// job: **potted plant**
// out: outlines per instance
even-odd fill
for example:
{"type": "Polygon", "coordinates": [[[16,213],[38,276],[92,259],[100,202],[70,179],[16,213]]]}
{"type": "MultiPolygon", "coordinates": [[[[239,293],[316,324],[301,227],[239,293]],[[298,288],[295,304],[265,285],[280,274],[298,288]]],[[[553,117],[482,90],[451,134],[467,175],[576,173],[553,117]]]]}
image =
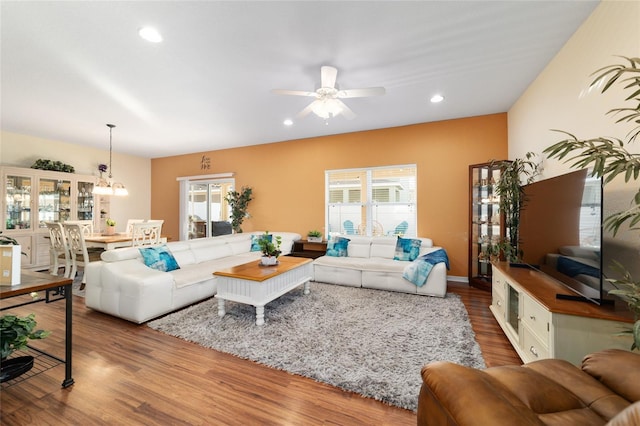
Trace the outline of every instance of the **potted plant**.
{"type": "Polygon", "coordinates": [[[536,154],[531,152],[527,152],[524,159],[518,158],[514,160],[500,161],[492,161],[492,165],[495,165],[501,168],[499,179],[494,183],[494,192],[500,199],[499,206],[500,210],[504,215],[506,234],[499,243],[506,260],[510,262],[518,262],[521,257],[521,253],[518,247],[519,243],[519,235],[518,231],[520,219],[520,213],[525,203],[523,185],[533,182],[537,176],[541,174],[541,163],[537,163],[533,160],[536,154]]]}
{"type": "Polygon", "coordinates": [[[322,242],[322,232],[321,232],[317,230],[312,230],[308,232],[307,237],[307,241],[310,242],[322,242]]]}
{"type": "MultiPolygon", "coordinates": [[[[568,132],[557,130],[568,137],[548,147],[543,151],[548,157],[571,162],[571,167],[580,169],[592,167],[592,174],[597,177],[604,177],[605,186],[620,174],[624,174],[625,184],[632,180],[636,181],[640,175],[640,155],[631,153],[624,147],[640,138],[640,58],[623,58],[629,63],[606,66],[594,72],[595,78],[590,86],[595,87],[602,85],[602,94],[617,82],[622,83],[625,90],[631,90],[630,95],[624,100],[633,100],[636,106],[611,109],[608,113],[620,116],[615,123],[632,123],[636,126],[628,132],[626,141],[617,138],[599,137],[581,140],[568,132]]],[[[621,272],[621,277],[606,279],[617,288],[609,291],[627,303],[635,318],[635,323],[625,334],[631,333],[633,337],[632,349],[640,350],[640,282],[637,277],[633,278],[630,272],[617,261],[613,267],[621,272]]],[[[638,189],[631,201],[628,209],[612,214],[605,219],[604,226],[615,237],[623,224],[628,223],[629,230],[639,230],[640,218],[640,189],[638,189]]]]}
{"type": "Polygon", "coordinates": [[[108,218],[107,221],[107,229],[105,233],[105,234],[110,235],[115,235],[116,231],[116,221],[110,218],[108,218]]]}
{"type": "Polygon", "coordinates": [[[11,237],[4,235],[0,235],[0,254],[4,260],[9,260],[1,272],[0,277],[0,285],[16,285],[20,283],[21,265],[21,254],[26,256],[26,253],[21,252],[21,247],[18,241],[11,237]]]}
{"type": "Polygon", "coordinates": [[[281,244],[281,237],[270,234],[269,235],[269,231],[265,231],[265,233],[258,239],[258,243],[260,250],[262,254],[261,263],[263,265],[276,265],[278,262],[278,257],[280,256],[281,252],[280,248],[281,244]]]}
{"type": "Polygon", "coordinates": [[[232,191],[228,192],[224,199],[229,205],[231,209],[231,225],[235,233],[243,233],[241,226],[244,219],[249,217],[248,209],[248,205],[252,198],[252,187],[243,186],[240,192],[236,191],[232,191]]]}
{"type": "Polygon", "coordinates": [[[32,368],[34,359],[32,356],[23,356],[7,359],[11,354],[17,350],[22,350],[26,348],[28,340],[43,339],[49,335],[51,331],[35,330],[37,324],[35,320],[35,314],[31,314],[25,317],[19,317],[15,315],[8,314],[0,317],[0,357],[1,361],[0,374],[0,382],[5,382],[27,372],[32,368]]]}

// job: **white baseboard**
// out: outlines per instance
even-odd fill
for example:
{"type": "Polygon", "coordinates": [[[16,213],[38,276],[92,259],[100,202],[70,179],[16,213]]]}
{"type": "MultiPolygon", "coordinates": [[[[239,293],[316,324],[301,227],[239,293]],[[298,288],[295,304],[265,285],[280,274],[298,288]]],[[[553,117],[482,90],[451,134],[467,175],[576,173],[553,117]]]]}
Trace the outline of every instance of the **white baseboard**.
{"type": "Polygon", "coordinates": [[[468,283],[468,277],[458,276],[450,276],[448,274],[447,278],[447,281],[458,282],[464,283],[468,283]]]}

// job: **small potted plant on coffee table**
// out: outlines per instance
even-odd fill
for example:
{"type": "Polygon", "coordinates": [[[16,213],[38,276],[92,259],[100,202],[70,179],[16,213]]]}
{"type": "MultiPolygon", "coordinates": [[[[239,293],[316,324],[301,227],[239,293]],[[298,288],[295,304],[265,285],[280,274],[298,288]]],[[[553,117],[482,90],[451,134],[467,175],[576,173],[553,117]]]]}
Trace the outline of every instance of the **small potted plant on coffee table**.
{"type": "Polygon", "coordinates": [[[281,253],[280,247],[281,243],[281,236],[275,236],[266,231],[260,238],[258,241],[258,244],[262,253],[261,264],[267,266],[274,265],[278,265],[278,258],[281,253]]]}
{"type": "Polygon", "coordinates": [[[321,232],[317,230],[312,230],[308,232],[307,237],[307,241],[310,242],[322,242],[322,232],[321,232]]]}

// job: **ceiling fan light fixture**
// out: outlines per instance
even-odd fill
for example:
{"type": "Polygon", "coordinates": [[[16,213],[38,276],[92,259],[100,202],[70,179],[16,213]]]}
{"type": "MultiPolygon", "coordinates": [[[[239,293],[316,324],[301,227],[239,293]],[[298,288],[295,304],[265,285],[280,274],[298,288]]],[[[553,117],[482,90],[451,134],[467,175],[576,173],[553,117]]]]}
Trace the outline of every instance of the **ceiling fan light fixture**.
{"type": "Polygon", "coordinates": [[[435,94],[437,95],[433,95],[430,99],[430,102],[433,103],[438,103],[443,101],[444,99],[444,97],[440,94],[435,94]]]}
{"type": "Polygon", "coordinates": [[[313,112],[318,116],[324,119],[337,116],[342,112],[342,108],[338,102],[333,99],[320,99],[322,100],[317,100],[311,108],[312,112],[313,112]]]}

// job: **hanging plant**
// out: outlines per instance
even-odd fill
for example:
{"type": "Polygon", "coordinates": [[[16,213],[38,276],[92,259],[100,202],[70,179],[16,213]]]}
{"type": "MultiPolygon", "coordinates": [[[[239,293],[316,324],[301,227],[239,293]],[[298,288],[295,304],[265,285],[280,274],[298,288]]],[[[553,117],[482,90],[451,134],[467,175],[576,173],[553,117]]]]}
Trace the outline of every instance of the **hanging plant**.
{"type": "Polygon", "coordinates": [[[235,233],[243,233],[241,226],[245,218],[249,218],[248,205],[252,198],[252,188],[247,186],[243,186],[240,192],[236,191],[231,191],[226,194],[225,199],[231,208],[231,225],[235,233]]]}

